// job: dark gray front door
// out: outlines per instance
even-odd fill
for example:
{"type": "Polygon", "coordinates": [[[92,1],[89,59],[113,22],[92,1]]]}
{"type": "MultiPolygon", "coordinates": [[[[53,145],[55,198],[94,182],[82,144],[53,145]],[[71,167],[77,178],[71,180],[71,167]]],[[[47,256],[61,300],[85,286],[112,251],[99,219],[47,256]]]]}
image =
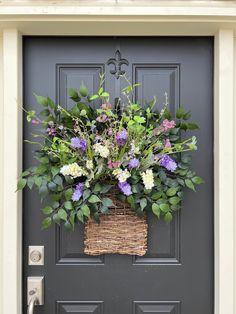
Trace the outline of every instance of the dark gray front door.
{"type": "MultiPolygon", "coordinates": [[[[205,184],[200,186],[197,193],[186,191],[181,213],[177,214],[169,226],[149,216],[148,253],[143,257],[111,255],[95,257],[89,257],[83,254],[83,229],[79,225],[74,232],[68,233],[57,227],[42,232],[40,225],[42,217],[40,200],[36,192],[24,192],[24,313],[26,313],[26,276],[45,276],[45,306],[36,308],[35,313],[48,314],[84,313],[109,314],[148,314],[153,313],[164,314],[213,314],[213,190],[212,99],[212,84],[213,42],[211,38],[84,38],[80,37],[62,38],[34,38],[26,37],[24,41],[24,103],[27,109],[37,108],[32,92],[42,95],[47,95],[56,100],[63,106],[70,106],[70,101],[66,95],[66,88],[71,87],[78,87],[82,81],[87,85],[91,93],[96,92],[99,84],[99,73],[106,71],[105,87],[113,97],[119,96],[121,88],[127,84],[114,76],[109,70],[119,71],[117,63],[107,65],[109,58],[119,58],[119,53],[129,63],[120,67],[134,83],[141,83],[135,97],[142,102],[150,100],[156,94],[160,106],[164,101],[164,93],[168,92],[170,107],[173,112],[180,104],[192,111],[192,117],[200,124],[198,150],[194,157],[194,167],[205,180],[205,184]],[[27,250],[29,245],[45,245],[45,266],[27,266],[27,250]]],[[[33,148],[25,144],[24,149],[24,166],[28,168],[34,161],[32,155],[33,148]]],[[[33,130],[32,125],[24,124],[24,138],[29,138],[33,130]]]]}

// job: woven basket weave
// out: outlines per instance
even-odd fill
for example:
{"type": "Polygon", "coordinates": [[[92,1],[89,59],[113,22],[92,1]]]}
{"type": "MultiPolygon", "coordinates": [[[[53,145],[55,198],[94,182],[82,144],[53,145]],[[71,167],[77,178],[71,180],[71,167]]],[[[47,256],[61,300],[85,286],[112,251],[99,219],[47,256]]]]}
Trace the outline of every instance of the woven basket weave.
{"type": "Polygon", "coordinates": [[[131,210],[129,204],[124,202],[118,201],[115,196],[118,192],[115,188],[105,196],[112,199],[116,208],[112,208],[109,214],[104,214],[100,215],[100,222],[99,224],[90,219],[85,223],[85,239],[84,243],[85,247],[84,250],[85,254],[90,255],[113,254],[123,254],[143,256],[147,250],[147,224],[146,217],[141,218],[137,216],[135,212],[131,210]]]}

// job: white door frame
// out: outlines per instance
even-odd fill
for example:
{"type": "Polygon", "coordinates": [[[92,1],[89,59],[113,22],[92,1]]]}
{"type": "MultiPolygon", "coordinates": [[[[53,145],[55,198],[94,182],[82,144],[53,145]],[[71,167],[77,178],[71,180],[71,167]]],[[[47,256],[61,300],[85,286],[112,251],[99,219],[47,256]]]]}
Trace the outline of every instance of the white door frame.
{"type": "Polygon", "coordinates": [[[215,256],[215,314],[235,314],[235,289],[236,279],[235,272],[236,242],[234,204],[235,199],[236,173],[234,158],[236,158],[236,146],[233,139],[236,134],[236,112],[234,108],[235,100],[234,87],[236,82],[234,69],[235,63],[235,47],[234,30],[236,26],[236,8],[229,2],[215,7],[211,5],[192,4],[188,7],[176,4],[174,6],[161,4],[154,7],[113,5],[101,7],[97,6],[54,6],[38,5],[0,6],[0,30],[3,34],[0,38],[0,137],[1,141],[0,168],[0,180],[1,184],[0,195],[1,208],[0,213],[0,274],[2,278],[0,289],[0,312],[4,314],[22,314],[22,198],[21,193],[15,193],[15,189],[18,175],[21,170],[22,160],[22,117],[21,110],[17,104],[22,104],[22,35],[161,35],[172,35],[214,36],[215,40],[214,47],[214,173],[215,256]]]}

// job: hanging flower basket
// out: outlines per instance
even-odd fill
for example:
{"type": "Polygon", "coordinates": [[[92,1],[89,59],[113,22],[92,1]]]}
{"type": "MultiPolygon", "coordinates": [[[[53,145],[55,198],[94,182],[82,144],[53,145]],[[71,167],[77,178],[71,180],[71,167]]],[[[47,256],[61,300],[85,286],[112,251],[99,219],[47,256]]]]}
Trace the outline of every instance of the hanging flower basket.
{"type": "MultiPolygon", "coordinates": [[[[26,111],[28,121],[33,123],[35,127],[32,140],[25,141],[36,146],[34,157],[38,162],[22,172],[18,180],[17,189],[22,191],[26,186],[30,189],[36,188],[43,203],[42,213],[46,216],[42,222],[42,228],[46,229],[55,223],[63,226],[68,230],[74,230],[76,224],[85,224],[85,231],[84,252],[89,255],[95,255],[116,253],[142,256],[147,252],[147,230],[146,213],[155,215],[157,219],[163,219],[166,223],[170,223],[176,211],[180,209],[185,187],[194,190],[196,185],[200,184],[204,181],[191,169],[191,156],[185,155],[186,151],[197,151],[197,140],[195,136],[190,137],[183,135],[184,131],[190,131],[198,128],[197,124],[188,122],[192,114],[181,107],[177,109],[175,115],[169,111],[168,95],[165,93],[165,103],[163,107],[159,107],[155,97],[147,104],[140,104],[135,100],[135,90],[140,84],[130,85],[122,89],[122,94],[118,101],[111,103],[109,93],[103,89],[105,77],[102,73],[99,90],[92,96],[83,83],[78,90],[70,88],[68,92],[71,99],[76,104],[68,109],[55,103],[48,97],[35,95],[36,100],[43,110],[38,113],[34,110],[26,111]]],[[[121,79],[127,80],[126,76],[121,79]]]]}
{"type": "Polygon", "coordinates": [[[84,240],[85,247],[84,252],[88,255],[115,254],[115,253],[141,256],[145,255],[147,248],[147,226],[146,215],[143,217],[138,217],[136,213],[131,208],[128,203],[117,200],[116,196],[118,192],[117,189],[113,189],[110,193],[105,196],[109,197],[112,200],[115,206],[110,210],[109,214],[104,214],[100,215],[100,223],[96,223],[92,218],[88,220],[85,225],[85,242],[84,240]]]}

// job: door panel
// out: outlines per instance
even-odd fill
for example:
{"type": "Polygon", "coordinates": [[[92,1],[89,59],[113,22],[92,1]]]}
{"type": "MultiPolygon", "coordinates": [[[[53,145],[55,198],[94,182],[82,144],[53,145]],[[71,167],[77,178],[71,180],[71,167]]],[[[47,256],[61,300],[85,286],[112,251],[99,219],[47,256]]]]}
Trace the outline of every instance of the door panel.
{"type": "MultiPolygon", "coordinates": [[[[174,112],[182,104],[192,112],[193,119],[199,123],[198,140],[199,150],[193,155],[193,168],[204,178],[205,184],[198,188],[198,192],[185,191],[185,196],[181,212],[176,213],[173,222],[168,225],[155,219],[152,215],[148,216],[149,233],[148,238],[148,253],[143,257],[112,255],[93,257],[83,254],[83,226],[77,226],[74,232],[69,233],[58,227],[54,227],[46,231],[39,229],[42,217],[40,200],[36,192],[24,191],[24,288],[27,276],[45,275],[45,306],[36,308],[35,313],[46,314],[78,313],[115,314],[167,313],[176,314],[213,314],[213,202],[212,91],[213,42],[211,38],[154,38],[90,38],[78,37],[72,38],[25,37],[24,42],[24,104],[27,109],[38,109],[33,96],[33,92],[56,99],[63,107],[70,107],[72,103],[66,93],[68,87],[76,88],[83,82],[87,85],[91,94],[97,91],[100,73],[106,72],[105,88],[111,93],[111,100],[119,96],[123,87],[127,85],[126,80],[115,77],[119,70],[126,72],[126,76],[134,83],[142,84],[136,91],[135,97],[138,102],[150,101],[153,95],[157,96],[157,106],[161,106],[165,100],[165,91],[168,95],[170,111],[174,112]],[[36,267],[27,265],[28,245],[45,245],[45,265],[36,267]],[[119,69],[118,58],[126,59],[119,69]]],[[[24,166],[28,167],[34,162],[32,155],[33,148],[24,144],[24,166]]],[[[24,138],[29,138],[33,130],[31,124],[24,124],[24,138]]],[[[26,304],[26,288],[23,302],[26,304]]]]}

